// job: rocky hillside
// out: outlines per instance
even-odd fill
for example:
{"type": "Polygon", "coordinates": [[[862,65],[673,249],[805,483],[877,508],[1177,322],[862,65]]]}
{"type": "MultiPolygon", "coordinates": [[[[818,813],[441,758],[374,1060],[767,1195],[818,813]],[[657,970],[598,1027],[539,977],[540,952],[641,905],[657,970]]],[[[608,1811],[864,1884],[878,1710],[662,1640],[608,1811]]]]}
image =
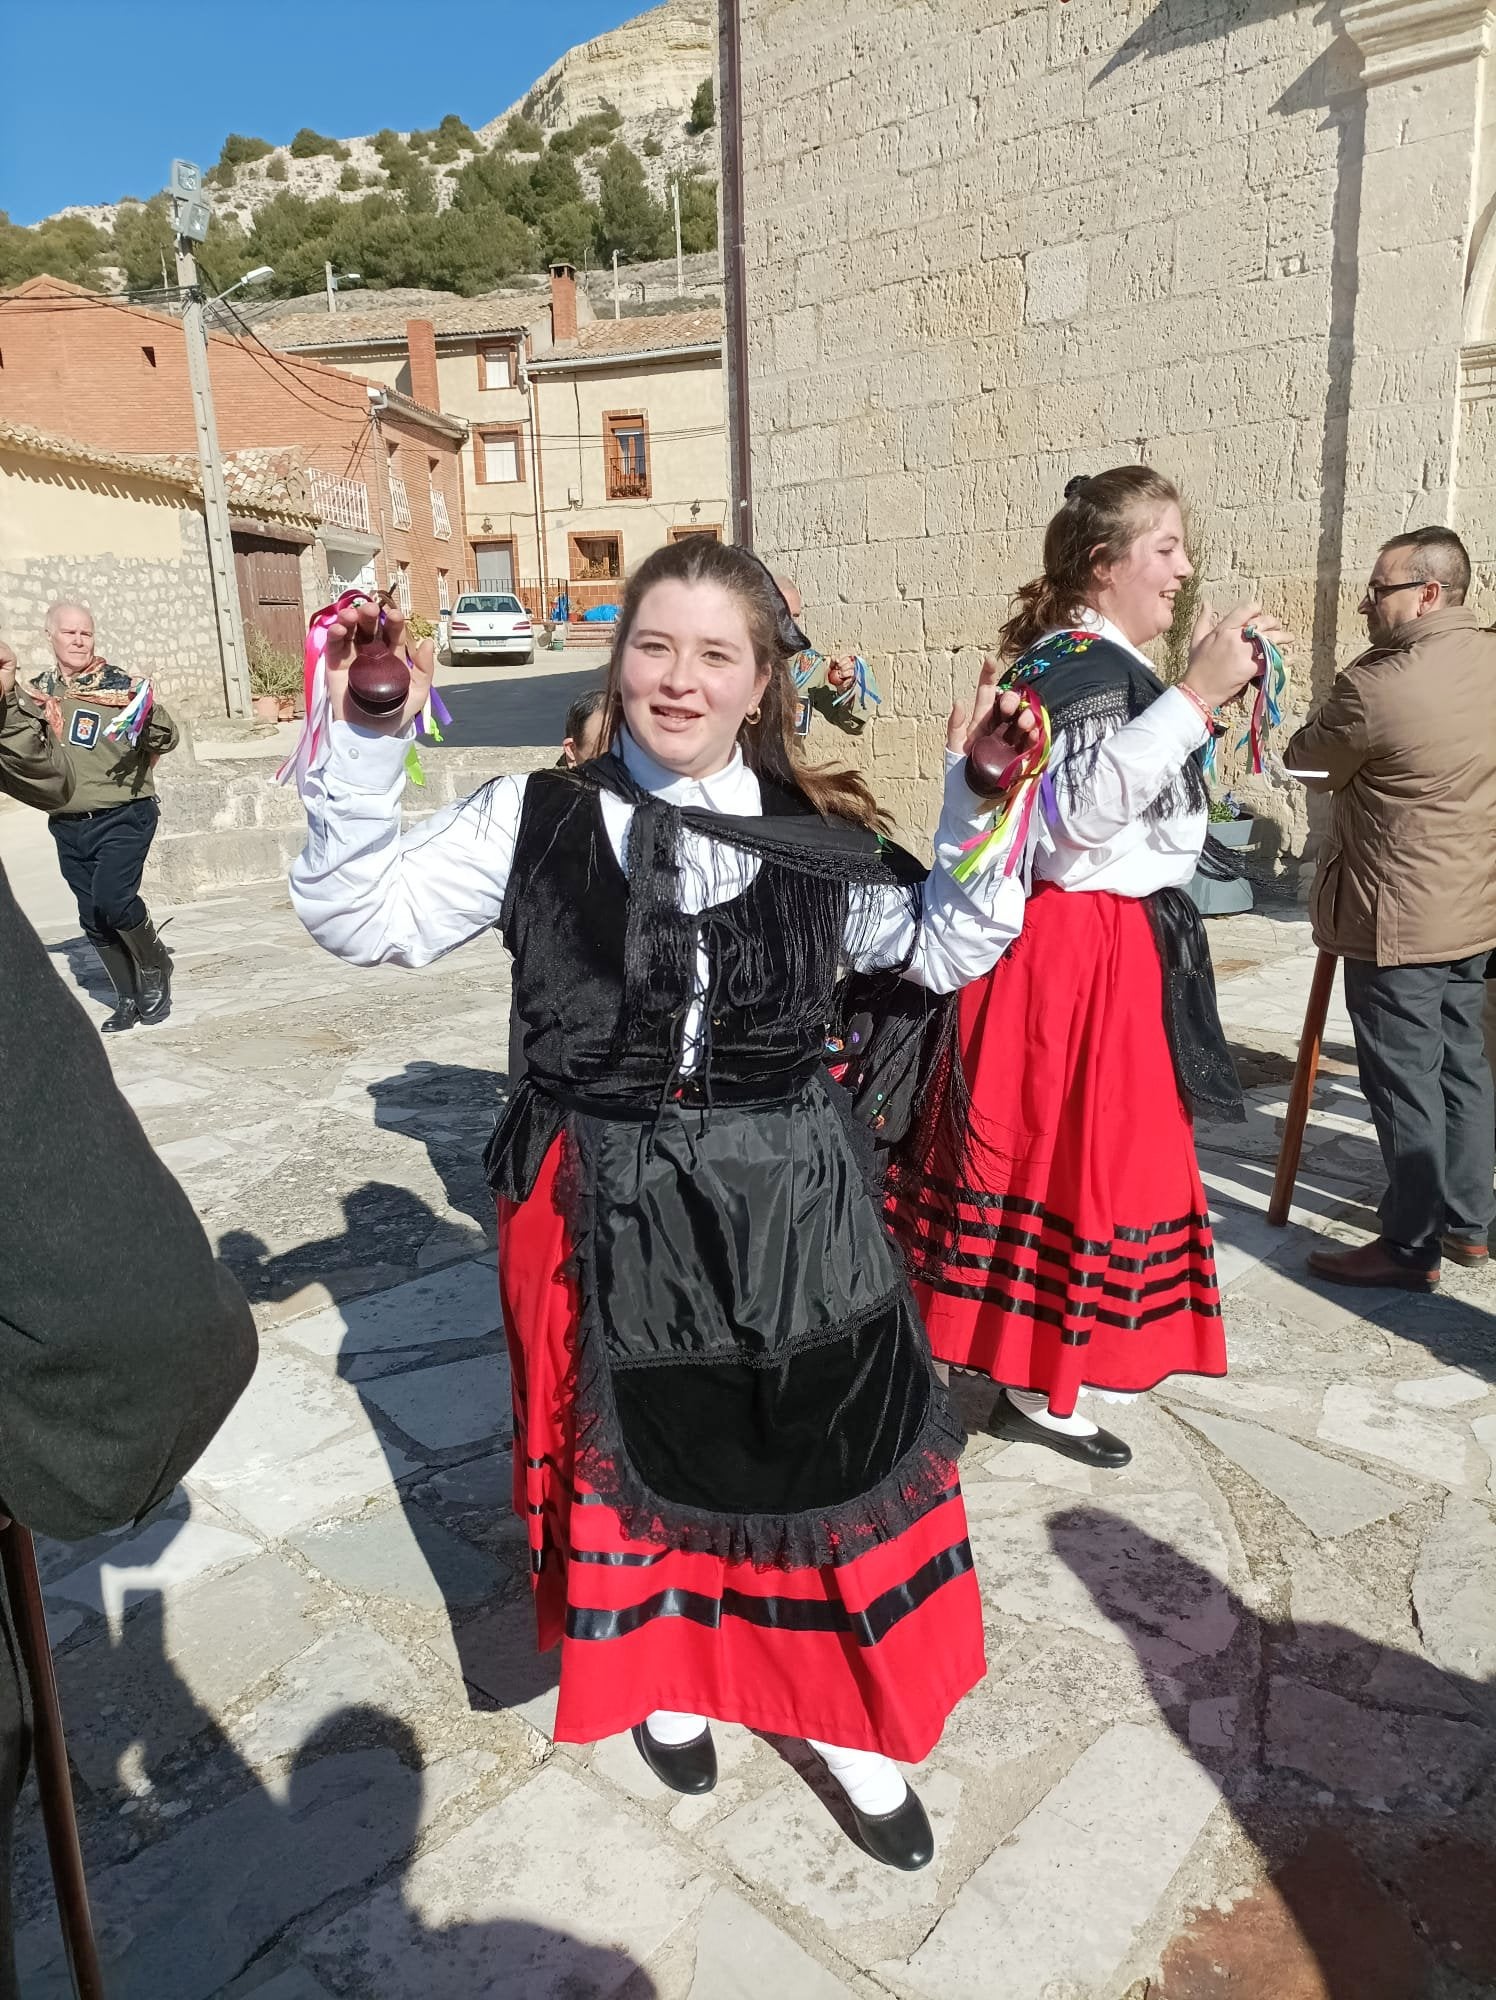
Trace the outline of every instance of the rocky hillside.
{"type": "MultiPolygon", "coordinates": [[[[611,106],[623,117],[619,136],[640,156],[653,193],[662,198],[671,173],[682,168],[717,175],[717,131],[688,132],[687,121],[697,88],[715,72],[716,0],[666,0],[660,5],[604,35],[571,49],[520,99],[474,132],[477,149],[487,149],[517,117],[529,118],[547,137],[611,106]]],[[[388,174],[371,134],[338,140],[339,153],[297,158],[285,143],[235,169],[231,183],[212,187],[216,214],[249,227],[258,209],[285,190],[312,199],[328,196],[351,202],[388,184],[388,174]]],[[[456,174],[475,149],[462,144],[452,158],[434,164],[438,207],[449,204],[456,174]]],[[[111,229],[122,203],[71,206],[58,212],[111,229]]],[[[577,162],[589,198],[596,195],[596,172],[584,155],[577,162]]]]}

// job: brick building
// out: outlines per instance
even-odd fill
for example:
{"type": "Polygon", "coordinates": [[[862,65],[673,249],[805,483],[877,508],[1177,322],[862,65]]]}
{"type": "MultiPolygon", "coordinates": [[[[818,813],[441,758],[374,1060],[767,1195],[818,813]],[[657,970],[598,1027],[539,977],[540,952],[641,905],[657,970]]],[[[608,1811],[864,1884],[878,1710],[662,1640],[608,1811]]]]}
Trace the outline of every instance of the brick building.
{"type": "MultiPolygon", "coordinates": [[[[444,586],[464,560],[463,487],[459,468],[467,426],[382,383],[272,351],[250,337],[214,330],[208,342],[219,441],[225,455],[257,449],[291,453],[301,468],[333,579],[390,582],[414,611],[434,619],[444,586]]],[[[39,278],[0,296],[0,417],[112,451],[134,454],[196,453],[182,324],[170,314],[101,297],[54,279],[39,278]]],[[[245,620],[255,622],[257,605],[246,596],[245,620]]]]}
{"type": "Polygon", "coordinates": [[[555,268],[548,291],[532,290],[461,299],[440,293],[341,293],[331,316],[322,295],[257,310],[254,323],[263,340],[299,360],[311,358],[366,376],[466,422],[470,435],[463,462],[468,538],[461,580],[523,589],[537,609],[571,584],[573,608],[616,597],[618,580],[650,551],[685,533],[723,533],[727,513],[720,310],[715,304],[600,318],[569,266],[555,268]]]}
{"type": "MultiPolygon", "coordinates": [[[[1258,588],[1299,634],[1293,698],[1302,707],[1362,641],[1355,606],[1375,546],[1406,525],[1448,521],[1466,535],[1487,588],[1496,549],[1496,157],[1489,104],[1496,10],[1469,0],[1354,0],[1320,8],[1263,0],[950,0],[936,8],[906,0],[744,0],[742,56],[752,450],[758,539],[798,576],[821,643],[891,656],[886,707],[866,741],[882,794],[923,824],[941,767],[942,717],[1005,613],[1011,590],[1037,570],[1042,530],[1070,474],[1142,456],[1180,479],[1192,504],[1216,601],[1258,588]]],[[[1294,851],[1305,837],[1302,793],[1290,786],[1254,794],[1294,851]]]]}

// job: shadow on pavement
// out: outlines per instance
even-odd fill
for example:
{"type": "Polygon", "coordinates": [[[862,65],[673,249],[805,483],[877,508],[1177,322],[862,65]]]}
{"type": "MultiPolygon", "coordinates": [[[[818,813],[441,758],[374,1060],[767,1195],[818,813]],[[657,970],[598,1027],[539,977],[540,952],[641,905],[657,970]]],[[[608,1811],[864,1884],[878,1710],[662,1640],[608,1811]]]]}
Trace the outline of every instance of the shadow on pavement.
{"type": "MultiPolygon", "coordinates": [[[[627,1984],[630,2000],[651,2000],[656,1986],[627,1954],[530,1921],[432,1922],[429,1913],[454,1904],[441,1860],[425,1861],[419,1882],[409,1872],[423,1829],[423,1754],[410,1723],[373,1705],[341,1705],[290,1752],[278,1790],[266,1785],[167,1656],[167,1599],[156,1589],[126,1592],[116,1626],[58,1658],[61,1698],[70,1723],[85,1857],[109,2000],[208,2000],[219,1994],[245,1995],[267,1965],[364,1965],[385,2000],[472,2000],[480,1993],[614,1994],[627,1984]],[[296,1943],[326,1925],[323,1906],[336,1911],[320,1946],[299,1961],[296,1943]]],[[[27,2000],[68,2000],[73,1991],[55,1918],[33,1785],[27,1787],[18,1824],[19,1906],[35,1915],[20,1937],[21,1989],[27,2000]]],[[[485,1908],[503,1907],[504,1883],[486,1877],[474,1888],[468,1858],[467,1901],[485,1908]]]]}
{"type": "Polygon", "coordinates": [[[1133,1523],[1090,1506],[1057,1513],[1049,1527],[1051,1546],[1151,1670],[1151,1648],[1177,1635],[1178,1607],[1220,1599],[1236,1628],[1227,1650],[1195,1667],[1204,1696],[1237,1701],[1234,1739],[1203,1749],[1192,1740],[1190,1699],[1160,1710],[1173,1733],[1217,1783],[1236,1821],[1261,1855],[1269,1880],[1245,1894],[1197,1911],[1164,1953],[1162,1980],[1147,1987],[1152,2000],[1224,2000],[1234,1994],[1316,1994],[1324,2000],[1420,2000],[1421,1995],[1490,1992],[1496,1979],[1496,1919],[1488,1887],[1496,1877],[1496,1688],[1331,1624],[1262,1619],[1209,1573],[1133,1523]]]}

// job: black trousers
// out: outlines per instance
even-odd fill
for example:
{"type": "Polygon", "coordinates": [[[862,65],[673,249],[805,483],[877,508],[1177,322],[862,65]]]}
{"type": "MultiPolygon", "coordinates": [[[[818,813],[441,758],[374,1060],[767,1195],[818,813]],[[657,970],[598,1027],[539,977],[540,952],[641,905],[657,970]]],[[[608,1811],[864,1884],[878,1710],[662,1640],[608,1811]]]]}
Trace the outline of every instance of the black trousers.
{"type": "Polygon", "coordinates": [[[148,913],[140,894],[141,876],[159,820],[159,801],[153,795],[87,814],[53,814],[49,822],[62,873],[76,900],[83,930],[90,940],[107,942],[120,930],[131,929],[145,921],[148,913]]]}
{"type": "Polygon", "coordinates": [[[1384,968],[1349,958],[1344,965],[1346,1001],[1354,1029],[1362,1087],[1372,1113],[1389,1185],[1380,1210],[1383,1240],[1395,1257],[1423,1269],[1438,1265],[1441,1234],[1484,1244],[1496,1213],[1496,1093],[1484,1046],[1483,1017],[1487,953],[1444,964],[1384,968]]]}

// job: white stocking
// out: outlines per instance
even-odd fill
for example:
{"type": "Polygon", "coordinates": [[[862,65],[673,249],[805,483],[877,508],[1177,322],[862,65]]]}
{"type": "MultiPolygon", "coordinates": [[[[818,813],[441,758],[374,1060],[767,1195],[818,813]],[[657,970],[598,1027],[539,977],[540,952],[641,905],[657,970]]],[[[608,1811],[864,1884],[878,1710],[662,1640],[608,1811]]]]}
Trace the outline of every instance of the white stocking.
{"type": "Polygon", "coordinates": [[[652,1712],[645,1720],[645,1727],[653,1741],[664,1747],[679,1747],[697,1740],[709,1726],[705,1717],[691,1713],[661,1710],[652,1712]]]}
{"type": "Polygon", "coordinates": [[[1012,1388],[1006,1388],[1003,1392],[1017,1410],[1040,1426],[1064,1435],[1081,1438],[1095,1436],[1099,1427],[1079,1415],[1056,1417],[1049,1409],[1047,1396],[1043,1393],[1012,1388]]]}
{"type": "Polygon", "coordinates": [[[860,1811],[873,1816],[881,1816],[895,1811],[908,1795],[908,1787],[901,1773],[891,1760],[880,1754],[836,1746],[810,1739],[810,1746],[819,1754],[854,1806],[860,1811]]]}

